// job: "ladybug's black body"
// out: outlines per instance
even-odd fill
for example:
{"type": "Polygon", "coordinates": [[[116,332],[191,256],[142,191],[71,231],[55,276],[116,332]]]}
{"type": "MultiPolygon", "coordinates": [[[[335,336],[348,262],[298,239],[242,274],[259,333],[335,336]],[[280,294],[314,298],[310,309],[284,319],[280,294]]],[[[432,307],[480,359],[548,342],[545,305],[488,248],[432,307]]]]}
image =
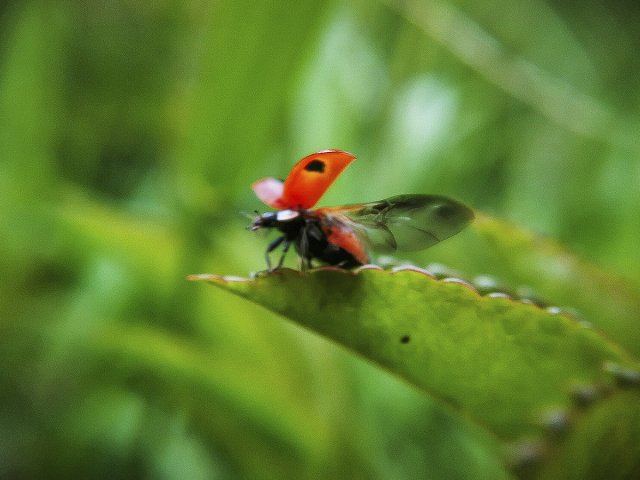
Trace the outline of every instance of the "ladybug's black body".
{"type": "Polygon", "coordinates": [[[269,254],[282,244],[283,252],[276,269],[281,267],[288,249],[293,245],[302,262],[302,268],[311,268],[312,259],[316,259],[329,265],[339,266],[343,268],[352,268],[362,264],[352,254],[340,247],[329,242],[327,236],[321,225],[321,219],[311,214],[306,210],[283,210],[278,212],[268,212],[258,216],[249,228],[254,231],[263,228],[274,228],[283,234],[268,244],[265,256],[269,270],[272,270],[269,254]]]}

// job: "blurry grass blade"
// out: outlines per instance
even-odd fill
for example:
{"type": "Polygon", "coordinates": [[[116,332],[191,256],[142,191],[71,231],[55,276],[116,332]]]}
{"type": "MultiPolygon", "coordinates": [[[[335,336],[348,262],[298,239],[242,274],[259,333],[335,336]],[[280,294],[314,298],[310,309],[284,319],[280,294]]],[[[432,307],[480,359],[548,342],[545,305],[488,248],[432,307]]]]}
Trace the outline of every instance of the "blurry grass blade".
{"type": "Polygon", "coordinates": [[[419,2],[415,0],[407,2],[399,2],[395,0],[385,0],[388,4],[405,15],[408,20],[416,25],[433,38],[444,45],[463,62],[471,67],[494,84],[516,98],[538,110],[557,124],[574,132],[598,138],[602,136],[603,128],[613,119],[610,111],[596,100],[578,91],[559,77],[554,77],[529,61],[508,52],[500,42],[469,17],[451,3],[442,1],[419,2]]]}
{"type": "Polygon", "coordinates": [[[0,199],[13,194],[22,198],[28,197],[41,199],[46,186],[53,182],[53,146],[56,140],[55,133],[60,107],[60,87],[61,77],[58,65],[62,63],[63,53],[61,47],[64,37],[60,27],[61,15],[57,8],[51,5],[31,4],[18,8],[9,8],[9,15],[15,16],[15,24],[2,33],[0,65],[0,166],[0,199]]]}
{"type": "Polygon", "coordinates": [[[247,178],[253,179],[256,159],[269,155],[274,130],[292,93],[298,71],[307,58],[308,50],[319,33],[325,17],[324,12],[333,6],[331,2],[267,3],[217,2],[208,12],[201,36],[197,36],[194,51],[198,52],[196,78],[187,97],[189,115],[185,123],[185,143],[178,155],[188,169],[189,182],[196,182],[204,176],[218,188],[227,192],[234,192],[246,185],[247,178]]]}
{"type": "Polygon", "coordinates": [[[285,478],[292,478],[287,469],[306,462],[315,462],[323,453],[325,430],[323,419],[317,420],[302,409],[283,391],[265,386],[262,395],[256,395],[256,387],[271,380],[256,369],[239,369],[237,365],[229,363],[216,352],[212,352],[189,340],[177,337],[156,328],[125,326],[105,329],[87,342],[87,348],[104,364],[97,367],[117,383],[124,381],[141,395],[159,402],[166,408],[176,409],[188,414],[191,429],[209,444],[215,444],[223,439],[226,444],[232,447],[228,454],[231,461],[236,463],[237,469],[247,469],[247,478],[253,476],[251,472],[268,463],[270,468],[281,469],[285,478]],[[312,430],[317,436],[307,435],[312,430]]]}

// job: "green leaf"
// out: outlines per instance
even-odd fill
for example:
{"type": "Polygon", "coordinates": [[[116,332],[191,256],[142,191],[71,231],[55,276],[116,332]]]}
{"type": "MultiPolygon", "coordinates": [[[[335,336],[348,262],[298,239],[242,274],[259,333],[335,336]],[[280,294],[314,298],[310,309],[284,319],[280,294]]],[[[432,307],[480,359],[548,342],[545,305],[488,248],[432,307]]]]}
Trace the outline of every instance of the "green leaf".
{"type": "MultiPolygon", "coordinates": [[[[500,439],[515,444],[516,463],[531,455],[528,449],[518,451],[523,441],[533,439],[536,455],[544,450],[536,446],[555,431],[564,429],[573,416],[585,389],[596,397],[614,389],[619,371],[636,372],[636,366],[627,352],[578,319],[553,309],[548,310],[497,295],[482,296],[469,284],[457,279],[438,280],[418,268],[404,268],[393,271],[370,268],[350,272],[335,268],[322,268],[303,273],[287,269],[257,276],[254,280],[212,275],[193,275],[189,280],[206,281],[251,300],[349,348],[403,378],[488,429],[500,439]]],[[[638,402],[640,396],[632,394],[630,402],[638,402]]]]}

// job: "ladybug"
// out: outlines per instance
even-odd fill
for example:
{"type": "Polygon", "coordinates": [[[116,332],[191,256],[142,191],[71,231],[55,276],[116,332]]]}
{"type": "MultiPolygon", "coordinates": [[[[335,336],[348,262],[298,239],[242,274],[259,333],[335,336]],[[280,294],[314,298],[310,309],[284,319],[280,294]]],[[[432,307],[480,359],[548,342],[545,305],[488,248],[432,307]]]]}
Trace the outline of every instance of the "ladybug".
{"type": "Polygon", "coordinates": [[[384,200],[345,206],[311,209],[340,174],[356,157],[349,153],[339,150],[323,150],[305,157],[294,166],[284,182],[274,178],[264,178],[252,183],[252,189],[260,200],[277,211],[258,214],[248,228],[253,231],[266,228],[278,230],[280,235],[268,245],[265,256],[269,272],[281,268],[288,250],[293,245],[299,257],[302,270],[312,267],[312,260],[347,269],[369,263],[368,248],[389,252],[398,250],[411,251],[427,248],[461,231],[474,217],[472,210],[457,201],[437,195],[412,194],[395,196],[384,200]],[[282,255],[273,269],[269,254],[282,245],[282,255]]]}

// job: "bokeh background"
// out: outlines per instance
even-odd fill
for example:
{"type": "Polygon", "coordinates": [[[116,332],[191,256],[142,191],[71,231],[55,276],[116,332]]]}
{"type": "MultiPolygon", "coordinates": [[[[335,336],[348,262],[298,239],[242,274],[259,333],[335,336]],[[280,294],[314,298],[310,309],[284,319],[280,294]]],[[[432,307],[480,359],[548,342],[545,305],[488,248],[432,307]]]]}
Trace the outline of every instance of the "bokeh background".
{"type": "MultiPolygon", "coordinates": [[[[506,474],[495,452],[494,440],[398,380],[328,342],[230,294],[184,280],[187,274],[205,272],[246,276],[264,267],[263,254],[268,238],[244,230],[249,220],[241,214],[264,208],[249,189],[251,182],[263,176],[284,177],[296,160],[318,149],[341,148],[359,156],[322,200],[323,206],[370,201],[402,193],[441,193],[559,241],[588,261],[640,286],[640,55],[640,8],[636,1],[587,2],[526,0],[238,2],[42,1],[0,3],[0,478],[383,478],[503,478],[506,474]]],[[[468,274],[495,273],[463,249],[464,235],[410,258],[422,265],[444,256],[468,274]]]]}

